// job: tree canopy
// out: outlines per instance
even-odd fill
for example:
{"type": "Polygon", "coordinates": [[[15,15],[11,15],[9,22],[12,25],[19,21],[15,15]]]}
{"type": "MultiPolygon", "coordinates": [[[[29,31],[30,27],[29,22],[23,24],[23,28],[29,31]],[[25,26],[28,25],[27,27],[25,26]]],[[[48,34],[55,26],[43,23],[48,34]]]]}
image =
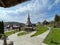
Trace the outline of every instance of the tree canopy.
{"type": "Polygon", "coordinates": [[[60,22],[60,16],[56,14],[55,17],[55,22],[60,22]]]}
{"type": "Polygon", "coordinates": [[[4,34],[4,24],[2,20],[0,23],[0,34],[4,34]]]}

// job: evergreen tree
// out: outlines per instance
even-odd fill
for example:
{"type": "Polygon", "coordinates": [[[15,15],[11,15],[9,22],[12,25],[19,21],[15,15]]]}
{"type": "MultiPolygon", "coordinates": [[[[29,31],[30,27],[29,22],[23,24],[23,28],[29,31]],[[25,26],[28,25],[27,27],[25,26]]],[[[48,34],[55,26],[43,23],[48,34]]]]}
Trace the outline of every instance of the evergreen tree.
{"type": "Polygon", "coordinates": [[[60,22],[60,16],[56,14],[55,18],[55,22],[60,22]]]}
{"type": "Polygon", "coordinates": [[[2,20],[2,34],[4,34],[4,24],[2,20]]]}
{"type": "Polygon", "coordinates": [[[1,27],[1,21],[0,24],[0,35],[1,33],[1,29],[2,25],[1,27]]]}
{"type": "Polygon", "coordinates": [[[1,22],[0,23],[0,34],[4,34],[4,25],[3,21],[1,22]]]}

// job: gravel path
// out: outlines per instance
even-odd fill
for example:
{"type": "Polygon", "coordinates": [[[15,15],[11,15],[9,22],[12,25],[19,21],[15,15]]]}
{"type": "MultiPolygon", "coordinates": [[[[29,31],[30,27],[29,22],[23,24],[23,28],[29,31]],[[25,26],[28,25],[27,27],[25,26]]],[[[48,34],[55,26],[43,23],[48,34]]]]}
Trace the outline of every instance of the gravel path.
{"type": "MultiPolygon", "coordinates": [[[[21,36],[18,37],[16,32],[15,34],[9,36],[9,40],[14,42],[14,45],[47,45],[43,43],[44,40],[50,31],[50,27],[49,30],[48,30],[40,35],[33,37],[29,37],[35,33],[37,32],[35,31],[29,34],[21,36]]],[[[2,42],[0,39],[0,44],[2,42]]],[[[19,32],[18,31],[18,33],[19,33],[19,32]]]]}

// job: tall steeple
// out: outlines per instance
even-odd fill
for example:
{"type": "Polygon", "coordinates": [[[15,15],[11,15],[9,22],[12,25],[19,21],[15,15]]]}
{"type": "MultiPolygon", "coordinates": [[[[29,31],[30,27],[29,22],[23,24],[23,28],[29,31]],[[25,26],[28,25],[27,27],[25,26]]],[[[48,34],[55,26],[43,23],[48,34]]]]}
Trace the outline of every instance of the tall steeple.
{"type": "Polygon", "coordinates": [[[30,26],[31,24],[29,13],[28,13],[27,24],[27,26],[30,26]]]}
{"type": "Polygon", "coordinates": [[[25,28],[24,26],[25,31],[34,31],[32,23],[31,23],[29,14],[28,12],[27,22],[25,28]]]}

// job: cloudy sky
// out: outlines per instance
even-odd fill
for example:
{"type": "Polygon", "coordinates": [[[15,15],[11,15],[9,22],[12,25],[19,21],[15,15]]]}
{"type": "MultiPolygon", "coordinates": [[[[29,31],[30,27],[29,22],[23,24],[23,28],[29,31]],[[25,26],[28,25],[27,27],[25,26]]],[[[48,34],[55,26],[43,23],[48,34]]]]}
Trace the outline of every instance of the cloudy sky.
{"type": "Polygon", "coordinates": [[[2,20],[7,22],[8,21],[13,21],[26,23],[27,19],[28,13],[29,12],[31,20],[31,22],[35,23],[40,21],[41,22],[45,20],[50,21],[54,20],[55,13],[56,14],[60,14],[60,0],[31,0],[26,2],[25,2],[17,5],[13,7],[7,8],[0,7],[0,22],[2,20]]]}

